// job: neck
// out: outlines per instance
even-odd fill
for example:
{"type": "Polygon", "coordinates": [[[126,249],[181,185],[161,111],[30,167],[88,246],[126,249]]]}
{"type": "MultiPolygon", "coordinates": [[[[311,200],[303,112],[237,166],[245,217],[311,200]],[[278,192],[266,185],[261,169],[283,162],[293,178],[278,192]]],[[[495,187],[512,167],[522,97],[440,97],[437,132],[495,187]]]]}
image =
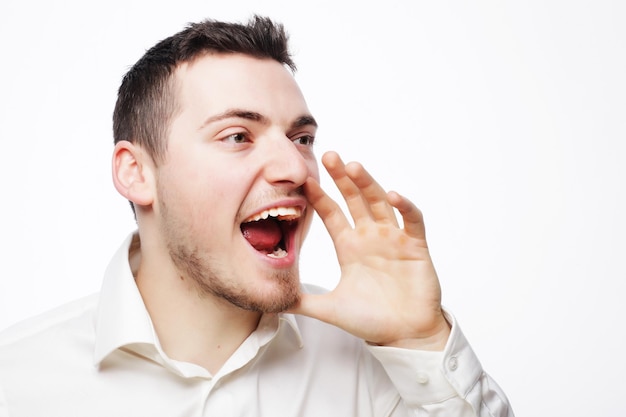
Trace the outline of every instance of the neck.
{"type": "Polygon", "coordinates": [[[242,343],[257,327],[261,314],[240,309],[225,300],[200,291],[195,282],[182,276],[171,263],[155,262],[160,259],[170,259],[166,254],[142,244],[141,251],[137,244],[134,253],[131,246],[131,263],[138,266],[135,274],[136,282],[154,326],[163,350],[172,359],[193,363],[203,367],[214,375],[242,343]]]}

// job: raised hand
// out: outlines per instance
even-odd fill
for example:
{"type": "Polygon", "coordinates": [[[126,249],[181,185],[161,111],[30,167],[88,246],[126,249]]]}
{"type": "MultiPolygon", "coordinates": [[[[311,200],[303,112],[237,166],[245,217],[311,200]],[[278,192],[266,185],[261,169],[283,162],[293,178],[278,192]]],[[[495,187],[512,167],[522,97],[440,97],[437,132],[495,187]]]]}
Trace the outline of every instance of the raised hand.
{"type": "Polygon", "coordinates": [[[305,185],[306,196],[323,221],[334,243],[341,270],[341,279],[334,291],[321,295],[303,294],[300,304],[290,311],[316,318],[341,328],[373,344],[433,350],[443,350],[450,330],[441,310],[441,292],[439,282],[428,251],[422,214],[414,204],[396,192],[386,192],[359,163],[344,164],[336,153],[330,152],[323,155],[322,162],[344,198],[353,221],[352,225],[338,204],[327,195],[316,181],[310,178],[305,185]],[[403,226],[398,225],[395,210],[401,214],[403,226]]]}

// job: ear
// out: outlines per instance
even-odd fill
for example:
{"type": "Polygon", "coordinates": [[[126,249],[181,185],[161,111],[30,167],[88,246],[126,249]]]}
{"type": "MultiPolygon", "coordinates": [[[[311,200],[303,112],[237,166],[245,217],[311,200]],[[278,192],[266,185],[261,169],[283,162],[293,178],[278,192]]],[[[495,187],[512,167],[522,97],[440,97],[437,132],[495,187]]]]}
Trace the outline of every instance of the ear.
{"type": "Polygon", "coordinates": [[[141,206],[147,206],[152,204],[154,200],[154,164],[151,157],[140,147],[128,141],[120,141],[115,146],[112,159],[112,173],[114,185],[118,192],[132,203],[141,206]]]}

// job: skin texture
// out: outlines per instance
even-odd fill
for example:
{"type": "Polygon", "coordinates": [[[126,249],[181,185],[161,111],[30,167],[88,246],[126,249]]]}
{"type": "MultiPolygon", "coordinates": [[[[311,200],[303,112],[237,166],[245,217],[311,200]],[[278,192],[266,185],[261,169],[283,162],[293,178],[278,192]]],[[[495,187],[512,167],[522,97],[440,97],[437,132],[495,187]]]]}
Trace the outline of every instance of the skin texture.
{"type": "Polygon", "coordinates": [[[141,147],[125,141],[117,143],[113,157],[113,182],[120,193],[135,204],[142,250],[131,253],[131,263],[136,266],[136,281],[163,347],[170,357],[199,364],[214,373],[255,328],[262,313],[289,311],[326,321],[374,344],[426,349],[443,349],[450,329],[441,312],[439,283],[427,249],[422,216],[417,207],[397,193],[386,193],[358,163],[344,164],[336,153],[327,153],[321,160],[346,200],[354,228],[339,207],[319,186],[318,169],[311,143],[317,126],[291,73],[276,61],[235,54],[208,54],[178,67],[175,77],[179,109],[170,126],[165,161],[157,166],[141,147]],[[323,296],[299,294],[298,255],[315,210],[319,214],[332,237],[341,267],[341,279],[337,289],[323,296]],[[240,224],[251,216],[270,207],[295,207],[304,212],[288,245],[288,255],[277,259],[255,251],[241,234],[240,224]],[[402,228],[396,221],[396,209],[404,220],[402,228]]]}

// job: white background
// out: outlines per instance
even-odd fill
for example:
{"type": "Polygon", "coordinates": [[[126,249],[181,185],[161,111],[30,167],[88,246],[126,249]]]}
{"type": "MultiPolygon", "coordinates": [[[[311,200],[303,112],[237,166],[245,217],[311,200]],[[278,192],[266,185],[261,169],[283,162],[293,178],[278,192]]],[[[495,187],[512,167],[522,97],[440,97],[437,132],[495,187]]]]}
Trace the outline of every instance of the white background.
{"type": "MultiPolygon", "coordinates": [[[[320,125],[317,153],[334,148],[347,160],[361,160],[384,186],[408,194],[425,212],[432,253],[442,282],[445,305],[454,312],[485,366],[506,391],[518,416],[625,416],[626,335],[625,331],[626,177],[626,3],[622,1],[477,1],[266,1],[32,1],[4,0],[0,6],[0,191],[3,195],[0,222],[0,328],[99,289],[102,272],[114,250],[134,227],[130,208],[111,186],[109,167],[112,140],[110,119],[117,88],[124,72],[155,42],[181,29],[186,23],[207,17],[245,21],[254,11],[282,21],[288,29],[299,70],[296,76],[320,125]]],[[[331,242],[317,219],[304,252],[303,279],[332,288],[339,277],[331,242]]]]}

